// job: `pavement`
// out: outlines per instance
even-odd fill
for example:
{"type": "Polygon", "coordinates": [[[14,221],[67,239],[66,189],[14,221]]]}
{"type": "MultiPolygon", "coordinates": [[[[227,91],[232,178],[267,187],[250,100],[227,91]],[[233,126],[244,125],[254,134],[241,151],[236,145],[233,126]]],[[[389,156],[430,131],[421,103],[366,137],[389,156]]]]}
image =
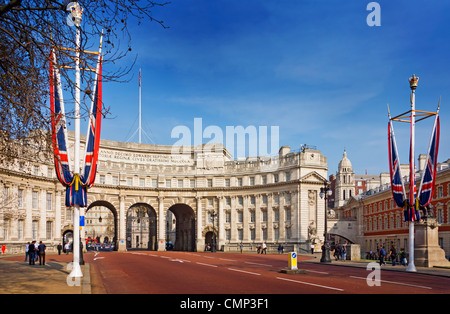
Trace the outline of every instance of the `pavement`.
{"type": "MultiPolygon", "coordinates": [[[[70,271],[70,263],[72,259],[72,255],[59,255],[47,253],[45,265],[40,265],[37,261],[35,266],[23,261],[25,257],[21,255],[3,254],[0,255],[0,294],[102,294],[106,293],[98,279],[94,266],[88,263],[81,265],[83,276],[78,281],[69,277],[70,271]]],[[[416,273],[437,276],[450,277],[450,268],[429,268],[417,267],[416,273]]],[[[366,268],[370,261],[333,261],[328,265],[366,268]]],[[[406,272],[406,267],[401,265],[393,266],[388,262],[380,268],[384,271],[389,271],[406,272]]],[[[307,257],[312,258],[300,261],[299,266],[303,263],[320,263],[320,256],[317,254],[298,254],[307,257]]]]}
{"type": "Polygon", "coordinates": [[[35,265],[29,265],[29,262],[24,262],[24,255],[0,254],[0,294],[92,294],[91,285],[90,264],[81,265],[83,276],[79,280],[69,277],[72,255],[59,255],[46,253],[46,265],[39,265],[39,261],[35,262],[35,265]]]}

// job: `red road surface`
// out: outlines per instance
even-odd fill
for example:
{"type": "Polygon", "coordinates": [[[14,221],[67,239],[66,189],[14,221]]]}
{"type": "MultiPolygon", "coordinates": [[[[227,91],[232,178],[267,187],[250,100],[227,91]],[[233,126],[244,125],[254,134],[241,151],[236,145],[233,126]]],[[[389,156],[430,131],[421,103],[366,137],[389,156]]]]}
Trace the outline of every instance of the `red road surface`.
{"type": "Polygon", "coordinates": [[[299,267],[307,273],[291,275],[279,272],[287,266],[287,255],[267,255],[224,253],[166,252],[101,252],[85,254],[85,261],[91,263],[104,287],[106,293],[117,294],[297,294],[305,293],[312,294],[344,294],[375,293],[390,294],[396,293],[407,294],[430,294],[450,293],[450,278],[403,272],[381,271],[380,278],[381,286],[369,286],[365,280],[371,272],[363,268],[359,268],[302,262],[306,257],[299,256],[299,267]]]}

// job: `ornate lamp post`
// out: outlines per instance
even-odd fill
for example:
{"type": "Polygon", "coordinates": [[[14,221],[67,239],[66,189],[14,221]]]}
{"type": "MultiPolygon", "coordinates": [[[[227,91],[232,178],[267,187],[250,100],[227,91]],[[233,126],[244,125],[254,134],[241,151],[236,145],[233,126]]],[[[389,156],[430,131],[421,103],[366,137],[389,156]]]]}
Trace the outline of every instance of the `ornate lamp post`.
{"type": "Polygon", "coordinates": [[[213,222],[213,232],[212,245],[211,252],[216,252],[216,241],[215,224],[215,218],[218,216],[214,210],[210,213],[210,214],[212,218],[213,222]]]}
{"type": "Polygon", "coordinates": [[[330,252],[330,245],[328,241],[327,230],[327,218],[328,214],[327,207],[327,196],[329,196],[332,194],[332,190],[328,187],[328,182],[325,182],[325,186],[321,188],[321,189],[319,194],[321,198],[324,198],[325,202],[325,216],[324,237],[324,243],[322,247],[322,256],[320,262],[325,263],[331,263],[330,252]]]}

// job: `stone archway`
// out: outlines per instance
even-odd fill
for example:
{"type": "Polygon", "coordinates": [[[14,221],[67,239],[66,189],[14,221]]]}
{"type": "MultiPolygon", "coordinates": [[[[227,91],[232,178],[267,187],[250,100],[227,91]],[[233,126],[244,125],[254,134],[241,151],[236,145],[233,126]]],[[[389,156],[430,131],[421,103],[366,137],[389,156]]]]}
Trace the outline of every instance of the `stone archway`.
{"type": "Polygon", "coordinates": [[[153,251],[158,249],[157,244],[157,217],[155,209],[150,205],[143,203],[138,203],[133,205],[128,209],[126,219],[126,248],[129,250],[151,250],[153,251]]]}
{"type": "Polygon", "coordinates": [[[193,209],[188,205],[184,204],[176,204],[171,206],[168,210],[174,214],[176,222],[175,227],[175,237],[174,250],[183,251],[196,251],[196,246],[195,217],[195,213],[193,209]]]}
{"type": "Polygon", "coordinates": [[[99,242],[105,242],[105,236],[108,240],[108,243],[112,243],[114,251],[118,249],[118,213],[115,207],[110,203],[106,201],[99,200],[93,202],[87,207],[85,215],[85,222],[86,226],[85,237],[88,238],[99,238],[102,240],[99,242]],[[97,212],[96,215],[89,215],[89,211],[97,211],[98,208],[106,208],[106,212],[101,210],[99,216],[97,212]],[[99,228],[96,230],[88,229],[89,225],[94,228],[99,228]]]}

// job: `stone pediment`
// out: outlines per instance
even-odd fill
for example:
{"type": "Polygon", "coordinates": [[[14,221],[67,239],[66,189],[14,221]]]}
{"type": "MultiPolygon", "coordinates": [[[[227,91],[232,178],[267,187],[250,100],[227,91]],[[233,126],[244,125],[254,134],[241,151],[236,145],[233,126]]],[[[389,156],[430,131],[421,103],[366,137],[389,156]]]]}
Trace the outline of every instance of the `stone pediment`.
{"type": "Polygon", "coordinates": [[[325,177],[321,176],[318,172],[314,171],[313,171],[302,177],[300,179],[301,182],[320,183],[322,184],[328,181],[325,177]]]}

